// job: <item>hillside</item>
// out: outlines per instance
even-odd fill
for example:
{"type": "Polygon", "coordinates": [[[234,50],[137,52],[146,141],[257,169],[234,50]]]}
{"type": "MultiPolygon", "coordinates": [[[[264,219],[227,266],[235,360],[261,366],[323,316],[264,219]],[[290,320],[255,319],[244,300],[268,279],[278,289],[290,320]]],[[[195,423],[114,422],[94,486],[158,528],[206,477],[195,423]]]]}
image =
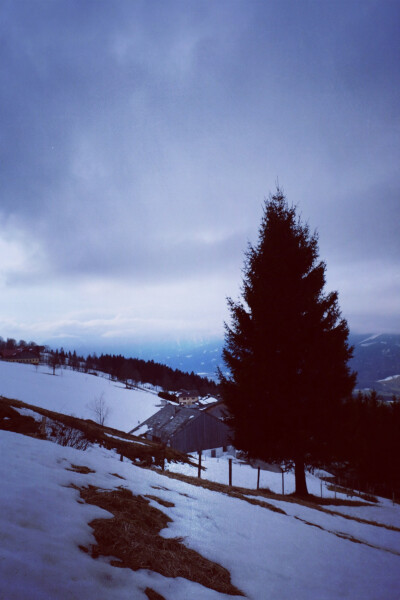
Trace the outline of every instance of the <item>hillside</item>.
{"type": "Polygon", "coordinates": [[[143,469],[126,462],[121,463],[117,455],[98,447],[91,447],[85,452],[9,432],[0,431],[1,472],[0,509],[0,529],[2,533],[2,559],[0,563],[0,596],[9,600],[69,598],[177,600],[213,600],[234,597],[239,593],[250,600],[315,599],[394,600],[398,598],[398,572],[400,556],[400,511],[383,500],[377,505],[357,503],[341,506],[298,503],[268,494],[253,495],[251,491],[232,494],[227,488],[216,491],[171,478],[153,470],[143,469]]]}
{"type": "Polygon", "coordinates": [[[358,372],[357,385],[360,388],[371,388],[382,394],[389,395],[396,394],[400,394],[400,387],[399,382],[392,378],[400,375],[400,335],[381,334],[379,335],[350,335],[350,341],[354,346],[354,356],[350,364],[353,369],[358,372]],[[385,378],[387,381],[382,383],[385,378]]]}
{"type": "Polygon", "coordinates": [[[93,408],[96,400],[102,398],[109,411],[106,424],[117,429],[127,431],[148,418],[159,409],[160,401],[155,391],[151,389],[126,389],[123,384],[105,377],[82,373],[65,368],[56,370],[56,374],[52,376],[52,370],[46,366],[33,367],[35,366],[0,361],[0,395],[5,397],[18,399],[37,406],[87,419],[96,419],[93,408]]]}
{"type": "MultiPolygon", "coordinates": [[[[398,598],[400,554],[400,506],[383,499],[374,502],[336,491],[315,475],[308,475],[308,487],[316,496],[300,502],[287,494],[293,490],[293,475],[285,474],[285,496],[281,495],[281,474],[265,471],[261,475],[262,490],[256,491],[256,470],[238,461],[233,464],[233,483],[242,487],[227,487],[227,460],[207,457],[204,462],[206,470],[198,481],[195,467],[169,462],[165,474],[158,468],[142,468],[128,460],[120,461],[118,444],[130,444],[140,454],[140,440],[127,441],[125,434],[103,429],[103,448],[94,440],[84,451],[10,431],[0,430],[0,478],[0,528],[2,539],[0,567],[0,597],[9,600],[41,600],[95,598],[99,600],[188,600],[220,600],[241,594],[250,600],[335,600],[339,598],[371,600],[394,600],[398,598]]],[[[29,366],[2,363],[1,389],[49,409],[86,414],[85,400],[104,391],[113,409],[113,423],[137,420],[139,415],[156,409],[157,397],[149,392],[126,390],[105,379],[66,370],[56,377],[29,366]]],[[[34,408],[21,408],[14,402],[23,419],[42,419],[34,408]]],[[[11,428],[9,413],[2,411],[3,427],[11,428]]]]}

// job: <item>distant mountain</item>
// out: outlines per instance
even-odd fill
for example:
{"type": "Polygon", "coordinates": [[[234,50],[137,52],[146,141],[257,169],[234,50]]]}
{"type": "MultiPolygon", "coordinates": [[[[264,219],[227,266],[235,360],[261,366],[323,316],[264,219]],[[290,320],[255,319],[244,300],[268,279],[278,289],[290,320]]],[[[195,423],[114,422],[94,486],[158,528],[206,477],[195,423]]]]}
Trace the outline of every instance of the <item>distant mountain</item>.
{"type": "MultiPolygon", "coordinates": [[[[400,395],[400,377],[400,334],[358,334],[350,333],[350,342],[354,347],[354,356],[350,364],[351,368],[358,373],[356,385],[358,389],[376,389],[379,393],[390,397],[393,394],[400,395]]],[[[156,343],[140,346],[133,343],[116,347],[100,348],[92,347],[87,349],[87,353],[95,351],[121,354],[146,360],[152,360],[166,365],[174,369],[179,369],[185,372],[193,372],[217,381],[216,373],[218,365],[223,371],[226,369],[222,361],[222,350],[224,342],[219,338],[205,340],[191,340],[169,343],[156,343]]]]}
{"type": "MultiPolygon", "coordinates": [[[[375,389],[381,394],[388,396],[393,394],[400,395],[400,334],[350,334],[350,342],[354,347],[354,355],[350,363],[351,368],[357,372],[357,389],[363,389],[368,388],[375,389]]],[[[222,358],[223,341],[218,339],[208,342],[187,344],[183,347],[172,346],[168,349],[164,348],[162,353],[157,353],[157,360],[174,368],[178,368],[184,371],[193,372],[215,379],[217,366],[224,369],[222,358]]]]}
{"type": "Polygon", "coordinates": [[[400,334],[380,334],[370,335],[350,334],[350,341],[354,348],[354,356],[350,363],[352,369],[357,372],[357,387],[360,389],[371,388],[385,395],[400,394],[400,378],[395,377],[400,375],[400,334]]]}
{"type": "Polygon", "coordinates": [[[176,345],[168,348],[164,348],[162,352],[159,351],[154,359],[173,368],[181,370],[185,372],[193,372],[213,380],[217,380],[216,372],[218,366],[223,368],[221,353],[222,353],[223,341],[218,339],[217,340],[197,342],[193,343],[187,342],[183,345],[176,345]]]}

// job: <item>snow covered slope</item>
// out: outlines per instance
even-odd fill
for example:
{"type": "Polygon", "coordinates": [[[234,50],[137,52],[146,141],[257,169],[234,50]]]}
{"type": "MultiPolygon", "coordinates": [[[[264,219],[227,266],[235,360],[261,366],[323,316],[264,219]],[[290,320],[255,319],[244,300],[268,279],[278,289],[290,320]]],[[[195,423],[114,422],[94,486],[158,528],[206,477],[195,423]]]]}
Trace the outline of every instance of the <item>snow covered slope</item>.
{"type": "MultiPolygon", "coordinates": [[[[354,518],[368,518],[368,507],[351,507],[351,518],[297,504],[276,500],[270,501],[285,512],[276,513],[266,506],[249,504],[245,498],[235,498],[167,477],[156,471],[141,469],[125,462],[121,463],[113,453],[94,447],[84,452],[0,430],[0,537],[0,598],[8,600],[77,600],[83,598],[101,600],[147,600],[146,588],[153,590],[166,600],[221,600],[235,597],[222,594],[187,579],[167,577],[146,569],[136,571],[111,565],[111,557],[94,558],[78,548],[96,543],[89,523],[95,518],[108,519],[111,514],[95,506],[83,503],[75,486],[96,486],[108,490],[122,485],[136,495],[152,495],[151,504],[168,515],[172,521],[160,532],[164,538],[183,537],[185,545],[229,570],[232,582],[250,600],[398,600],[400,579],[400,531],[383,526],[388,515],[386,503],[382,505],[383,522],[379,524],[381,504],[372,508],[377,524],[359,521],[354,518]],[[88,473],[71,471],[71,465],[85,466],[93,471],[88,473]],[[158,499],[169,504],[160,506],[158,499]]],[[[396,506],[392,509],[398,520],[400,508],[396,506]]]]}
{"type": "Polygon", "coordinates": [[[141,422],[147,419],[159,409],[160,400],[157,395],[150,391],[140,390],[128,390],[120,383],[101,376],[96,376],[65,369],[57,369],[56,375],[52,376],[52,370],[44,366],[36,367],[28,365],[0,361],[0,396],[21,400],[30,404],[58,412],[84,418],[96,420],[92,407],[96,399],[103,398],[105,404],[109,409],[109,415],[105,424],[111,427],[127,432],[141,422]]]}

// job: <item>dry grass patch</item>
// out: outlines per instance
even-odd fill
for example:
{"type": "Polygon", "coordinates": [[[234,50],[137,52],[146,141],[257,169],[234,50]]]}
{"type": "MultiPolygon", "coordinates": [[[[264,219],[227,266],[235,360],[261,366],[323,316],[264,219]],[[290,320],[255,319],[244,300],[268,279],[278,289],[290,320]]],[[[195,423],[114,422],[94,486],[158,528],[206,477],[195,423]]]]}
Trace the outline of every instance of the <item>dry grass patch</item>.
{"type": "MultiPolygon", "coordinates": [[[[258,505],[280,514],[286,514],[284,510],[265,501],[255,498],[247,497],[250,495],[261,495],[250,489],[231,486],[185,475],[177,473],[165,472],[164,475],[173,479],[177,479],[198,487],[202,487],[209,490],[225,494],[231,497],[240,499],[254,505],[258,505]]],[[[272,497],[272,493],[271,495],[262,494],[262,497],[272,497]]]]}
{"type": "Polygon", "coordinates": [[[121,475],[117,473],[110,473],[110,475],[111,475],[122,480],[126,480],[126,478],[121,475]]]}
{"type": "Polygon", "coordinates": [[[174,507],[175,505],[174,503],[167,501],[157,497],[157,496],[146,494],[145,497],[153,500],[159,504],[165,507],[174,507]]]}
{"type": "Polygon", "coordinates": [[[279,499],[283,501],[302,505],[333,516],[338,516],[344,519],[389,530],[400,532],[400,528],[394,526],[379,522],[361,518],[354,515],[350,515],[324,507],[324,505],[344,506],[353,507],[367,507],[371,505],[362,501],[323,499],[313,496],[306,498],[301,498],[294,496],[281,496],[279,499]]]}
{"type": "Polygon", "coordinates": [[[182,577],[219,592],[232,595],[244,595],[230,582],[230,573],[220,565],[212,562],[185,546],[180,538],[166,539],[160,536],[159,532],[167,526],[171,519],[161,511],[151,506],[146,498],[135,496],[128,490],[124,488],[108,491],[101,490],[92,486],[77,488],[85,502],[99,506],[115,516],[111,519],[96,519],[89,524],[93,529],[97,545],[91,548],[91,553],[94,558],[100,555],[112,556],[118,559],[111,562],[112,566],[131,568],[132,570],[145,569],[155,571],[166,577],[182,577]]]}
{"type": "Polygon", "coordinates": [[[360,499],[370,503],[378,503],[378,499],[374,495],[349,489],[339,485],[333,484],[329,484],[326,488],[330,491],[345,494],[349,497],[359,497],[360,499]]]}
{"type": "Polygon", "coordinates": [[[156,592],[151,588],[146,588],[145,591],[146,597],[147,595],[148,600],[166,600],[165,597],[160,594],[156,592]]]}
{"type": "Polygon", "coordinates": [[[40,432],[40,426],[32,416],[22,415],[8,404],[4,403],[0,403],[0,429],[8,431],[11,431],[29,436],[39,436],[40,432]]]}
{"type": "Polygon", "coordinates": [[[228,495],[245,501],[251,504],[258,505],[281,514],[287,514],[284,510],[268,502],[263,499],[271,499],[301,505],[335,516],[365,524],[383,528],[394,531],[400,531],[397,527],[361,518],[325,508],[325,506],[343,506],[354,507],[369,506],[369,503],[359,500],[349,500],[329,498],[321,498],[317,496],[310,495],[306,497],[301,497],[294,495],[284,495],[276,494],[266,489],[257,490],[231,486],[177,473],[167,472],[162,474],[173,479],[177,479],[198,487],[200,487],[228,495]]]}
{"type": "MultiPolygon", "coordinates": [[[[74,417],[25,403],[19,400],[0,397],[0,429],[5,429],[40,438],[44,437],[40,430],[40,423],[36,423],[33,418],[20,415],[12,408],[26,408],[54,422],[58,427],[76,430],[82,434],[80,438],[86,440],[87,444],[97,443],[109,450],[113,450],[140,466],[150,466],[154,464],[162,465],[164,461],[188,463],[194,465],[193,461],[184,454],[171,448],[166,447],[161,444],[140,438],[112,428],[100,425],[89,419],[87,420],[74,417]]],[[[61,444],[74,446],[73,443],[61,444]]],[[[53,439],[51,441],[59,442],[61,440],[53,439]]]]}
{"type": "Polygon", "coordinates": [[[313,523],[297,516],[294,516],[295,519],[300,521],[309,526],[311,526],[334,535],[342,539],[358,544],[364,545],[369,547],[375,549],[390,553],[395,555],[400,556],[400,553],[392,549],[386,548],[372,544],[364,540],[361,540],[348,533],[327,529],[319,524],[313,523]]]}
{"type": "Polygon", "coordinates": [[[95,471],[86,466],[71,464],[71,467],[67,467],[66,470],[71,471],[78,473],[83,474],[95,473],[95,471]]]}

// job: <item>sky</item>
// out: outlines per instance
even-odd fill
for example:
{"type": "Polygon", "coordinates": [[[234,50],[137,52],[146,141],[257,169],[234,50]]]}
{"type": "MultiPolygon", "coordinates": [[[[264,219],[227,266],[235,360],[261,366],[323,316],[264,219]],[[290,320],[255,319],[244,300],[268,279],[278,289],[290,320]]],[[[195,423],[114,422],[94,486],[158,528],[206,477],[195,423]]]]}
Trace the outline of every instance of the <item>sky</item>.
{"type": "Polygon", "coordinates": [[[400,1],[372,1],[168,0],[138,1],[112,0],[3,0],[0,15],[0,336],[78,348],[83,343],[104,351],[134,345],[222,338],[224,320],[229,319],[226,296],[239,297],[244,255],[248,242],[256,243],[265,198],[279,185],[313,231],[318,230],[320,255],[327,265],[327,291],[338,290],[341,309],[353,333],[400,332],[400,137],[400,1]]]}

